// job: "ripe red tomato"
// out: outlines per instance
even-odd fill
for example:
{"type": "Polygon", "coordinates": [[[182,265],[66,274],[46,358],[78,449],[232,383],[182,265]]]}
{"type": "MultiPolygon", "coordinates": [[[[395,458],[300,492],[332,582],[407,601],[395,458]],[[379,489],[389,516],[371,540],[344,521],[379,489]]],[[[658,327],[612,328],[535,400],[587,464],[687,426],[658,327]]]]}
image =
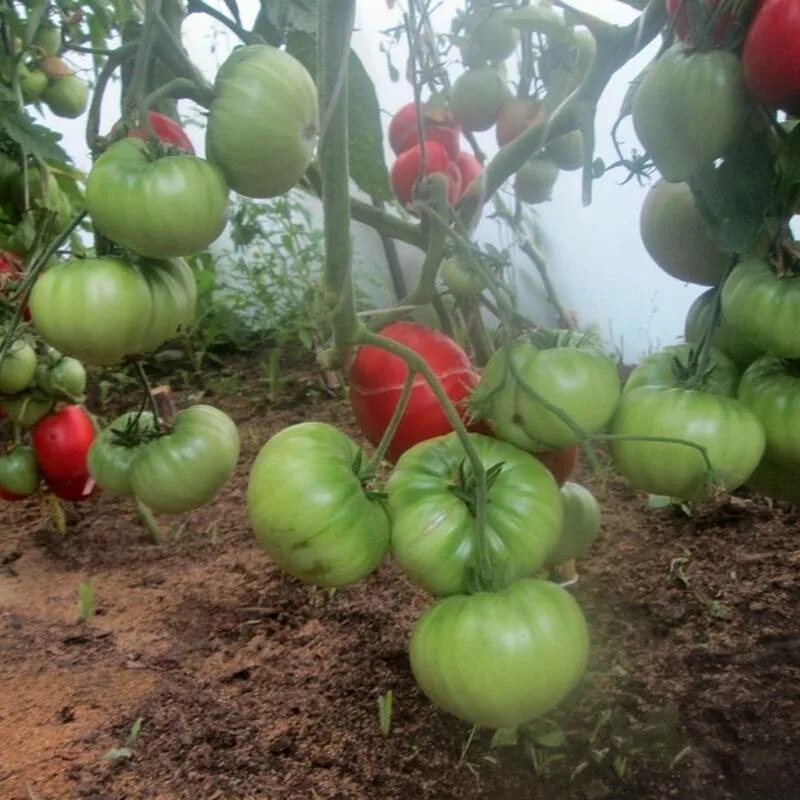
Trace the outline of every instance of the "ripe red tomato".
{"type": "MultiPolygon", "coordinates": [[[[195,151],[192,143],[179,123],[166,116],[154,111],[149,111],[148,116],[153,132],[161,141],[167,144],[171,144],[188,153],[194,155],[195,151]]],[[[144,129],[128,129],[127,137],[145,139],[149,136],[144,129]]]]}
{"type": "Polygon", "coordinates": [[[476,157],[469,153],[465,152],[460,152],[454,161],[460,170],[462,181],[461,196],[463,197],[467,193],[472,182],[481,175],[483,171],[483,167],[476,157]]]}
{"type": "MultiPolygon", "coordinates": [[[[350,402],[360,429],[373,445],[377,445],[388,425],[401,394],[407,371],[406,365],[400,358],[376,347],[366,346],[358,349],[350,371],[350,402]]],[[[439,331],[411,322],[396,322],[381,330],[381,335],[403,344],[420,355],[428,364],[452,402],[458,405],[462,418],[466,417],[467,410],[459,405],[480,381],[480,376],[473,370],[467,355],[454,341],[439,331]]],[[[387,452],[388,459],[393,462],[403,453],[417,443],[448,433],[452,429],[435,396],[423,378],[417,374],[414,380],[407,407],[387,452]]]]}
{"type": "Polygon", "coordinates": [[[44,417],[32,428],[32,442],[41,471],[48,481],[58,484],[75,480],[88,474],[87,453],[95,437],[95,432],[91,420],[83,409],[76,405],[67,405],[57,412],[44,417]]]}
{"type": "Polygon", "coordinates": [[[65,480],[46,480],[48,486],[52,493],[58,498],[72,502],[80,502],[88,499],[92,496],[100,491],[100,488],[87,472],[65,480]]]}
{"type": "MultiPolygon", "coordinates": [[[[401,108],[394,116],[389,126],[388,135],[390,144],[395,154],[399,155],[419,144],[418,126],[416,108],[413,102],[401,108]]],[[[426,141],[434,141],[442,145],[451,159],[455,159],[460,149],[459,141],[461,128],[451,115],[447,112],[444,122],[438,122],[427,116],[424,117],[424,133],[426,141]]],[[[425,106],[421,108],[425,116],[425,106]]]]}
{"type": "Polygon", "coordinates": [[[571,476],[575,468],[578,454],[578,445],[558,450],[546,451],[538,452],[533,454],[551,473],[559,486],[562,486],[571,476]]]}
{"type": "MultiPolygon", "coordinates": [[[[413,199],[413,189],[419,177],[422,157],[422,150],[420,146],[416,145],[398,156],[392,167],[390,176],[392,188],[397,198],[405,205],[410,204],[413,199]]],[[[451,183],[453,182],[449,159],[446,150],[439,143],[432,141],[425,141],[426,174],[441,173],[447,175],[451,183]]]]}
{"type": "Polygon", "coordinates": [[[800,4],[795,0],[763,0],[748,30],[743,52],[743,61],[747,83],[751,93],[756,100],[765,104],[778,107],[794,115],[800,114],[800,4]]]}
{"type": "MultiPolygon", "coordinates": [[[[675,33],[681,41],[690,42],[696,41],[697,25],[691,25],[688,9],[691,0],[667,0],[667,10],[670,17],[675,17],[675,33]]],[[[728,31],[733,20],[732,14],[728,12],[721,15],[716,23],[714,28],[713,41],[714,45],[720,45],[728,31]]],[[[702,0],[702,13],[710,18],[714,10],[719,4],[720,0],[702,0]]]]}

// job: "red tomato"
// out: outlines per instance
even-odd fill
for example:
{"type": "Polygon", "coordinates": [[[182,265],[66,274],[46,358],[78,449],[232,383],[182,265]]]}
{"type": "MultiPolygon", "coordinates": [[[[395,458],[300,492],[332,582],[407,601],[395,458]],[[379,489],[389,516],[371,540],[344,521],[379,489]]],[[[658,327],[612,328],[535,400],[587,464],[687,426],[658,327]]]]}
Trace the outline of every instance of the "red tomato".
{"type": "Polygon", "coordinates": [[[19,495],[8,491],[0,487],[0,498],[5,500],[9,502],[17,502],[25,499],[27,497],[24,495],[19,495]]]}
{"type": "Polygon", "coordinates": [[[80,502],[86,500],[93,495],[100,491],[100,487],[96,484],[94,480],[88,473],[84,473],[72,478],[60,481],[46,479],[47,484],[53,494],[61,499],[73,502],[80,502]]]}
{"type": "MultiPolygon", "coordinates": [[[[366,346],[358,349],[350,371],[350,400],[356,420],[362,432],[373,445],[377,445],[388,425],[401,394],[407,370],[405,363],[400,358],[376,347],[366,346]]],[[[463,419],[468,411],[460,405],[480,381],[480,376],[473,370],[467,355],[454,341],[439,331],[411,322],[396,322],[381,330],[381,335],[405,345],[422,357],[439,380],[445,392],[452,402],[458,406],[463,419]]],[[[404,452],[417,443],[448,433],[452,430],[435,396],[423,378],[416,375],[407,407],[387,452],[388,459],[393,462],[404,452]]]]}
{"type": "MultiPolygon", "coordinates": [[[[155,111],[149,111],[148,116],[153,132],[164,143],[171,144],[192,155],[195,153],[193,146],[180,124],[170,118],[155,111]]],[[[146,139],[148,135],[144,129],[128,129],[127,137],[146,139]]]]}
{"type": "Polygon", "coordinates": [[[467,193],[472,182],[481,175],[483,171],[483,167],[476,157],[469,153],[465,152],[460,152],[456,158],[455,162],[461,172],[462,184],[461,196],[463,197],[467,193]]]}
{"type": "MultiPolygon", "coordinates": [[[[422,157],[422,148],[417,145],[398,156],[392,167],[390,176],[392,188],[397,198],[405,205],[411,203],[413,199],[413,189],[419,177],[422,157]]],[[[453,179],[450,172],[450,162],[444,148],[436,142],[426,140],[425,145],[426,167],[426,175],[437,173],[447,174],[452,183],[453,179]]]]}
{"type": "Polygon", "coordinates": [[[800,4],[795,0],[763,0],[748,30],[743,52],[743,61],[747,82],[751,93],[756,100],[765,104],[778,107],[794,115],[800,114],[800,4]]]}
{"type": "Polygon", "coordinates": [[[538,452],[533,454],[552,474],[559,486],[562,486],[571,476],[575,468],[578,454],[578,445],[559,450],[538,452]]]}
{"type": "Polygon", "coordinates": [[[48,482],[60,483],[77,479],[88,474],[86,458],[89,449],[95,437],[95,433],[91,420],[83,409],[76,405],[67,405],[57,412],[43,417],[32,429],[32,442],[41,471],[48,482]]]}
{"type": "MultiPolygon", "coordinates": [[[[696,31],[691,24],[689,16],[688,7],[692,0],[667,0],[667,10],[670,17],[676,17],[675,28],[676,34],[681,41],[688,42],[695,41],[696,31]]],[[[713,40],[714,45],[720,45],[724,39],[729,29],[733,19],[732,14],[728,12],[721,15],[715,25],[713,40]]],[[[721,0],[702,0],[702,9],[704,14],[711,15],[721,0]]]]}
{"type": "MultiPolygon", "coordinates": [[[[399,155],[419,144],[417,116],[415,104],[412,102],[401,108],[394,116],[389,126],[388,135],[390,144],[395,154],[399,155]]],[[[442,145],[451,159],[455,159],[459,152],[460,148],[459,140],[461,128],[448,112],[443,123],[439,123],[427,116],[424,121],[424,133],[426,141],[434,141],[442,145]]],[[[426,114],[423,105],[423,114],[426,114]]]]}

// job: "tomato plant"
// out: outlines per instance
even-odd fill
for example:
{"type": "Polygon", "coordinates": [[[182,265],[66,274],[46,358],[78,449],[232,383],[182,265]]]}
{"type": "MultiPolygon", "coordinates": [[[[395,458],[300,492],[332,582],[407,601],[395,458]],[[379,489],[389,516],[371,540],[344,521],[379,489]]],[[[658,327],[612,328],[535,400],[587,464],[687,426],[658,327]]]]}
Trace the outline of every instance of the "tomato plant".
{"type": "Polygon", "coordinates": [[[16,394],[22,391],[32,383],[36,369],[36,356],[32,347],[25,341],[18,339],[13,342],[0,366],[0,395],[16,394]]]}
{"type": "Polygon", "coordinates": [[[55,412],[44,417],[32,427],[31,438],[40,469],[45,478],[56,482],[65,481],[87,474],[87,454],[95,436],[94,426],[84,409],[76,405],[68,405],[55,412]]]}
{"type": "Polygon", "coordinates": [[[717,16],[715,12],[721,0],[703,0],[696,6],[700,12],[697,19],[692,19],[690,12],[690,0],[667,0],[666,6],[668,14],[675,19],[675,32],[682,41],[692,44],[697,42],[706,37],[708,27],[713,23],[711,38],[714,46],[720,46],[724,40],[734,20],[733,14],[729,12],[723,12],[717,16]]]}
{"type": "Polygon", "coordinates": [[[444,283],[456,297],[473,297],[479,294],[488,287],[487,279],[476,268],[471,262],[462,257],[455,256],[443,262],[440,274],[444,283]]]}
{"type": "Polygon", "coordinates": [[[501,105],[510,95],[510,91],[499,72],[494,67],[481,67],[463,72],[453,84],[450,94],[449,108],[455,119],[468,131],[484,131],[490,129],[497,120],[501,105]]]}
{"type": "MultiPolygon", "coordinates": [[[[374,445],[378,444],[387,428],[401,395],[407,372],[406,364],[397,356],[372,346],[361,346],[351,364],[349,398],[358,425],[365,437],[374,445]]],[[[439,380],[446,394],[454,404],[461,405],[481,378],[473,369],[468,356],[453,340],[438,331],[416,323],[396,322],[383,329],[381,335],[404,345],[422,357],[439,380]]],[[[452,429],[433,392],[421,376],[417,375],[414,379],[407,407],[387,450],[387,459],[394,461],[414,444],[447,433],[452,429]]],[[[462,418],[466,417],[466,409],[462,406],[460,410],[462,418]]]]}
{"type": "Polygon", "coordinates": [[[548,158],[536,158],[530,160],[523,165],[516,174],[514,186],[516,195],[520,201],[532,204],[539,204],[550,200],[552,196],[552,191],[558,178],[560,170],[554,161],[548,158]]]}
{"type": "MultiPolygon", "coordinates": [[[[392,551],[398,563],[414,583],[436,595],[454,594],[468,591],[470,572],[477,568],[474,483],[462,444],[455,433],[416,445],[401,456],[386,486],[391,526],[392,551]]],[[[491,561],[496,574],[502,576],[501,585],[532,574],[543,565],[556,544],[561,530],[563,510],[556,483],[546,468],[532,456],[504,442],[473,433],[470,438],[486,470],[492,470],[492,480],[488,489],[487,528],[491,561]]]]}
{"type": "Polygon", "coordinates": [[[364,488],[359,472],[364,457],[360,448],[342,432],[325,423],[309,422],[290,426],[272,437],[261,449],[250,472],[247,494],[248,515],[258,542],[283,569],[307,583],[327,587],[347,586],[373,572],[383,559],[389,542],[389,522],[377,495],[372,495],[364,488]]]}
{"type": "Polygon", "coordinates": [[[578,604],[568,592],[552,583],[530,579],[517,581],[501,592],[458,595],[440,600],[423,613],[413,628],[409,646],[412,672],[422,691],[440,708],[469,723],[491,728],[512,728],[550,711],[575,687],[585,670],[588,654],[588,635],[586,623],[578,604]]]}
{"type": "Polygon", "coordinates": [[[128,412],[118,417],[95,438],[88,453],[87,464],[89,474],[102,489],[115,494],[128,495],[133,494],[130,472],[133,462],[156,432],[155,420],[152,412],[128,412]]]}
{"type": "MultiPolygon", "coordinates": [[[[427,107],[422,105],[424,140],[435,142],[443,147],[450,159],[456,160],[460,152],[460,127],[448,112],[441,113],[441,119],[428,112],[427,107]]],[[[419,125],[416,105],[412,102],[404,106],[394,115],[388,129],[388,136],[390,145],[395,154],[399,155],[420,144],[419,137],[419,125]]]]}
{"type": "Polygon", "coordinates": [[[74,119],[83,115],[87,108],[89,100],[89,90],[85,82],[77,76],[67,74],[55,78],[43,92],[42,99],[54,115],[65,118],[74,119]]]}

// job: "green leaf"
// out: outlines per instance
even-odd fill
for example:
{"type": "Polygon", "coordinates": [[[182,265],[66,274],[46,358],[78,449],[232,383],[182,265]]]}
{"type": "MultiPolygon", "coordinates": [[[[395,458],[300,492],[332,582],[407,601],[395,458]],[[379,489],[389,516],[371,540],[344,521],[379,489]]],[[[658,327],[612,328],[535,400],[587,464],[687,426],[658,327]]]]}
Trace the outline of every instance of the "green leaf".
{"type": "Polygon", "coordinates": [[[549,749],[556,749],[562,747],[566,744],[566,737],[563,731],[557,723],[543,719],[539,719],[528,723],[525,728],[525,732],[526,738],[534,742],[537,746],[549,749]]]}
{"type": "Polygon", "coordinates": [[[106,760],[114,761],[128,759],[132,757],[133,753],[132,749],[127,747],[120,747],[118,748],[113,748],[105,753],[104,758],[106,760]]]}
{"type": "MultiPolygon", "coordinates": [[[[349,102],[349,153],[351,177],[358,186],[369,195],[386,200],[392,198],[383,151],[383,138],[380,117],[380,109],[374,85],[359,57],[351,50],[349,62],[348,90],[349,102]]],[[[287,35],[287,50],[302,62],[316,80],[317,62],[317,39],[306,33],[295,31],[287,35]]]]}
{"type": "Polygon", "coordinates": [[[35,122],[20,110],[13,93],[8,87],[0,85],[0,133],[17,144],[26,153],[37,156],[42,159],[56,161],[62,163],[69,163],[70,159],[66,152],[57,144],[62,138],[61,134],[35,122]]]}
{"type": "Polygon", "coordinates": [[[490,748],[493,749],[516,746],[518,742],[518,729],[514,728],[508,729],[499,729],[495,731],[490,743],[490,748]]]}

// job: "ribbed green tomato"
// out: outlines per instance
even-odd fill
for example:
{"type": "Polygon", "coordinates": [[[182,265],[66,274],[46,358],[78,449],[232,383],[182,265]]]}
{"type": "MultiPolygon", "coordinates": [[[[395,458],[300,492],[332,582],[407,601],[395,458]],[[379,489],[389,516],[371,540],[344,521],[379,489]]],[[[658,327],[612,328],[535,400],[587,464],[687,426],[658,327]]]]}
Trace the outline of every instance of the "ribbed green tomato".
{"type": "Polygon", "coordinates": [[[366,492],[359,477],[359,469],[363,456],[360,447],[343,433],[327,423],[307,422],[288,427],[274,436],[262,447],[251,470],[247,492],[248,515],[257,540],[275,562],[290,574],[309,584],[325,587],[338,587],[350,585],[370,574],[383,560],[389,543],[389,521],[380,501],[366,492]]]}
{"type": "Polygon", "coordinates": [[[474,297],[478,295],[488,287],[488,281],[473,265],[470,261],[460,256],[455,256],[444,261],[441,266],[440,275],[444,283],[455,297],[474,297]]]}
{"type": "Polygon", "coordinates": [[[505,81],[498,71],[492,67],[480,67],[463,72],[453,84],[450,93],[449,108],[456,120],[468,131],[484,131],[492,127],[497,121],[501,104],[512,95],[505,81]]]}
{"type": "Polygon", "coordinates": [[[764,426],[766,437],[765,458],[777,466],[784,465],[800,470],[800,367],[795,363],[787,362],[775,356],[767,355],[756,361],[744,372],[739,388],[739,400],[751,410],[764,426]]]}
{"type": "Polygon", "coordinates": [[[107,365],[117,363],[126,357],[150,352],[185,329],[194,319],[196,300],[196,284],[190,268],[183,260],[155,261],[144,260],[137,264],[128,264],[118,258],[74,260],[57,265],[39,277],[31,293],[30,304],[33,323],[43,339],[61,352],[90,364],[107,365]]]}
{"type": "Polygon", "coordinates": [[[55,404],[55,400],[51,397],[44,396],[37,392],[25,392],[11,397],[3,397],[0,406],[12,422],[25,429],[31,428],[41,419],[51,412],[55,404]]]}
{"type": "Polygon", "coordinates": [[[670,183],[662,179],[650,189],[642,206],[640,217],[640,233],[646,249],[656,264],[668,274],[679,280],[706,286],[715,286],[721,282],[731,258],[715,242],[705,220],[697,208],[692,191],[688,183],[670,183]]]}
{"type": "MultiPolygon", "coordinates": [[[[469,572],[477,567],[474,487],[470,478],[470,470],[463,446],[454,432],[416,445],[401,456],[386,486],[392,529],[392,547],[395,558],[414,583],[436,595],[454,594],[467,591],[469,572]]],[[[550,472],[532,456],[504,442],[472,433],[470,438],[486,470],[496,467],[500,470],[488,488],[487,523],[486,531],[492,564],[503,583],[533,574],[542,567],[558,540],[563,518],[563,510],[558,488],[550,472]]]]}
{"type": "Polygon", "coordinates": [[[16,394],[22,391],[32,383],[36,369],[36,354],[32,347],[23,340],[17,339],[9,347],[0,365],[0,395],[16,394]]]}
{"type": "Polygon", "coordinates": [[[739,58],[729,50],[716,49],[705,52],[690,51],[678,44],[663,54],[650,68],[635,93],[632,108],[633,121],[639,139],[665,179],[672,182],[688,181],[701,169],[725,154],[735,141],[752,105],[746,88],[743,69],[739,58]]]}
{"type": "MultiPolygon", "coordinates": [[[[743,370],[763,354],[763,351],[742,337],[727,321],[723,314],[721,314],[712,335],[712,343],[714,347],[726,355],[743,370]]],[[[693,303],[688,312],[685,324],[685,339],[692,344],[699,344],[708,329],[713,309],[714,297],[716,290],[712,288],[700,295],[693,303]]]]}
{"type": "Polygon", "coordinates": [[[117,418],[94,439],[88,453],[87,464],[90,475],[101,488],[114,494],[127,495],[133,494],[130,476],[131,467],[137,457],[149,443],[140,436],[150,434],[155,431],[154,418],[152,412],[129,412],[117,418]]]}
{"type": "Polygon", "coordinates": [[[170,432],[148,443],[133,459],[129,472],[130,486],[135,496],[155,512],[178,514],[197,508],[211,501],[233,474],[239,455],[239,435],[234,421],[219,409],[201,404],[192,406],[178,413],[172,423],[170,432]]]}
{"type": "Polygon", "coordinates": [[[766,260],[752,259],[739,264],[732,272],[722,288],[722,311],[726,319],[736,332],[763,350],[785,358],[800,358],[800,274],[778,276],[766,260]]]}
{"type": "Polygon", "coordinates": [[[89,90],[87,84],[80,78],[74,75],[64,75],[56,78],[42,94],[42,99],[47,105],[53,114],[62,118],[75,119],[81,116],[88,108],[89,90]]]}
{"type": "Polygon", "coordinates": [[[289,53],[267,45],[252,45],[234,50],[220,68],[215,80],[215,98],[210,107],[206,136],[206,149],[209,160],[221,169],[230,187],[241,195],[257,198],[266,198],[284,194],[301,179],[311,159],[319,127],[317,94],[314,82],[305,67],[289,53]]]}
{"type": "Polygon", "coordinates": [[[612,417],[620,395],[620,387],[617,369],[613,361],[598,348],[582,346],[559,346],[549,349],[540,349],[526,342],[518,342],[511,347],[511,362],[507,365],[505,350],[498,351],[487,364],[483,377],[470,402],[498,437],[530,452],[567,447],[578,442],[578,436],[560,419],[526,391],[512,372],[511,363],[521,379],[545,400],[567,414],[585,433],[596,433],[605,427],[612,417]]]}
{"type": "MultiPolygon", "coordinates": [[[[680,344],[667,347],[644,358],[629,376],[625,384],[623,392],[628,393],[642,386],[679,387],[686,388],[690,380],[687,374],[689,362],[693,352],[696,348],[688,344],[680,344]]],[[[704,379],[694,378],[700,382],[692,386],[710,393],[732,397],[736,396],[740,375],[738,368],[729,358],[714,348],[710,348],[707,373],[704,379]]]]}
{"type": "Polygon", "coordinates": [[[113,144],[98,158],[88,176],[86,191],[87,209],[97,229],[110,239],[140,255],[158,259],[189,255],[205,249],[221,234],[227,223],[228,190],[220,170],[206,160],[184,153],[157,158],[147,142],[137,138],[124,138],[113,144]]]}
{"type": "Polygon", "coordinates": [[[411,667],[417,683],[429,699],[440,708],[467,722],[490,728],[514,728],[555,708],[578,683],[586,667],[589,646],[586,622],[576,601],[567,591],[550,582],[528,579],[518,581],[500,592],[452,596],[439,601],[423,613],[413,628],[409,645],[411,667]]]}
{"type": "Polygon", "coordinates": [[[4,455],[0,455],[0,488],[19,497],[25,497],[36,491],[40,482],[40,475],[34,451],[30,446],[17,446],[10,452],[4,455]]]}
{"type": "Polygon", "coordinates": [[[525,162],[515,175],[514,187],[516,195],[520,201],[531,204],[539,204],[550,200],[552,196],[552,191],[560,173],[558,166],[551,158],[533,158],[525,162]]]}
{"type": "MultiPolygon", "coordinates": [[[[716,483],[729,491],[742,485],[754,471],[764,452],[765,442],[764,429],[755,415],[736,399],[693,390],[645,386],[624,395],[612,425],[612,433],[621,436],[664,437],[688,441],[706,448],[716,483]]],[[[636,487],[650,493],[688,500],[702,499],[710,493],[706,465],[701,453],[694,448],[678,443],[629,440],[613,440],[611,444],[612,456],[617,469],[636,487]]]]}
{"type": "Polygon", "coordinates": [[[82,363],[76,359],[61,354],[50,347],[49,362],[38,365],[36,371],[36,385],[42,392],[55,398],[74,401],[83,395],[87,381],[86,371],[82,363]]]}
{"type": "Polygon", "coordinates": [[[564,520],[561,536],[556,547],[548,559],[548,564],[555,565],[561,564],[569,560],[581,557],[598,536],[601,528],[601,508],[595,497],[588,489],[574,482],[566,482],[560,490],[564,508],[564,520]]]}

